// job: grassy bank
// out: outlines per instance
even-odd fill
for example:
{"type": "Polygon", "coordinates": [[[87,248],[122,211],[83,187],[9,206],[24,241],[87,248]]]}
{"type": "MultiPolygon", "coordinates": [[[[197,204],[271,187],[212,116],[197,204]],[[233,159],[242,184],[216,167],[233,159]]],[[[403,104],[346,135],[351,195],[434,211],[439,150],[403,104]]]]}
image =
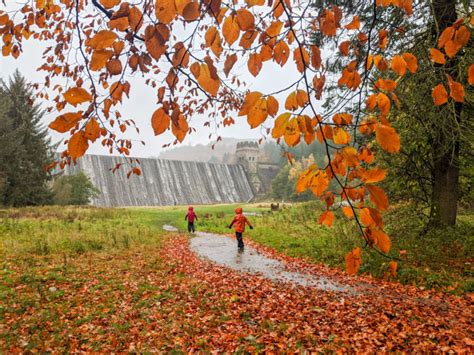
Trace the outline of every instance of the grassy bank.
{"type": "MultiPolygon", "coordinates": [[[[449,292],[462,293],[474,291],[473,271],[474,239],[474,214],[460,214],[458,225],[454,228],[433,231],[423,235],[423,225],[414,210],[407,206],[399,206],[385,215],[386,229],[392,239],[391,256],[400,258],[398,276],[399,281],[406,284],[415,284],[422,287],[441,289],[449,292]]],[[[344,256],[356,245],[364,247],[364,243],[358,238],[358,230],[340,214],[332,228],[318,225],[316,221],[322,209],[317,203],[303,203],[285,207],[278,212],[269,212],[269,205],[263,204],[244,205],[245,211],[258,214],[249,218],[256,227],[253,231],[247,230],[246,236],[260,243],[274,248],[288,255],[307,258],[315,262],[321,262],[333,267],[344,268],[344,256]]],[[[234,213],[235,206],[229,205],[205,206],[195,208],[199,217],[197,224],[200,230],[221,233],[232,233],[226,228],[234,213]]],[[[362,266],[360,272],[369,273],[376,277],[383,277],[386,272],[389,260],[369,249],[364,249],[362,266]]],[[[159,221],[175,225],[185,231],[184,206],[156,210],[159,221]]]]}

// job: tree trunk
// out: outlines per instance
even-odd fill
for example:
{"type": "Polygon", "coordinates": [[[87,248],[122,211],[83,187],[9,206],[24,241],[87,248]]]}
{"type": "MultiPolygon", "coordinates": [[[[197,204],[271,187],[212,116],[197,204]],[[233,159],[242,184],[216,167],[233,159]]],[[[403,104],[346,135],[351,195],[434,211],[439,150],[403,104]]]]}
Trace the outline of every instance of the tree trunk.
{"type": "MultiPolygon", "coordinates": [[[[460,149],[459,134],[456,127],[450,126],[440,130],[438,140],[433,145],[433,156],[434,160],[433,169],[433,188],[431,204],[430,223],[432,227],[443,226],[453,226],[456,222],[458,200],[459,184],[459,159],[460,149]]],[[[432,2],[436,26],[432,29],[435,35],[440,35],[444,29],[452,25],[457,19],[455,0],[434,0],[432,2]]],[[[459,123],[461,118],[462,104],[457,103],[454,110],[455,120],[459,123]]],[[[446,66],[446,72],[453,77],[457,77],[457,72],[455,63],[446,66]]]]}

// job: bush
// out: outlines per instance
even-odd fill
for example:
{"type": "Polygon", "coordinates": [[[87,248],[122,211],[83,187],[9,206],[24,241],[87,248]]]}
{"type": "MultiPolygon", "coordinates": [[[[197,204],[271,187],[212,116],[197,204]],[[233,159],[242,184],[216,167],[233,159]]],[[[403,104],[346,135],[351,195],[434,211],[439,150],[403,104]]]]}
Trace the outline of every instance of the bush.
{"type": "Polygon", "coordinates": [[[90,203],[92,199],[97,197],[100,192],[83,172],[78,173],[80,174],[68,176],[61,176],[54,181],[53,190],[54,195],[53,200],[54,204],[61,205],[86,205],[90,203]]]}

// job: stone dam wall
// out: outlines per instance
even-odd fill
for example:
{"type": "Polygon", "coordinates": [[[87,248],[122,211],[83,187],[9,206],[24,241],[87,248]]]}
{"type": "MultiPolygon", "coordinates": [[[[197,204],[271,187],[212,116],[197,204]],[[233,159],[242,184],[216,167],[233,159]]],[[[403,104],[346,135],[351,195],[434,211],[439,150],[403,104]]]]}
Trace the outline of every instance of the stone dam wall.
{"type": "Polygon", "coordinates": [[[127,180],[127,160],[122,157],[94,155],[86,155],[78,160],[76,165],[66,166],[65,174],[75,174],[82,171],[88,176],[93,184],[101,191],[100,196],[92,201],[93,206],[155,206],[201,204],[230,203],[246,202],[254,198],[254,193],[243,167],[239,165],[234,165],[165,160],[160,159],[140,158],[141,176],[132,175],[127,180]],[[115,167],[117,163],[125,164],[113,174],[110,169],[115,167]]]}

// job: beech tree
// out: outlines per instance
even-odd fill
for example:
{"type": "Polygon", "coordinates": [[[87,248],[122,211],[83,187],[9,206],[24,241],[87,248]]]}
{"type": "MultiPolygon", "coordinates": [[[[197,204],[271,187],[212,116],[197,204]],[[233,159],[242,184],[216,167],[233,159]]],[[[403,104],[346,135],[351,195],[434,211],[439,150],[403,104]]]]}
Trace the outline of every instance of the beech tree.
{"type": "MultiPolygon", "coordinates": [[[[320,223],[329,226],[333,223],[335,198],[347,201],[342,214],[355,221],[366,244],[386,256],[391,247],[390,237],[384,232],[382,213],[388,209],[388,196],[378,184],[387,173],[377,165],[371,139],[360,140],[360,136],[375,137],[375,142],[388,153],[395,154],[401,149],[399,135],[391,124],[392,107],[398,105],[397,82],[418,72],[418,59],[414,54],[390,45],[396,37],[407,35],[417,24],[412,0],[373,0],[365,13],[350,14],[356,7],[319,2],[282,0],[251,0],[227,2],[220,0],[145,0],[128,2],[119,0],[36,0],[27,2],[19,11],[0,13],[0,31],[3,35],[3,55],[17,57],[23,53],[23,41],[29,39],[54,43],[45,51],[40,69],[46,73],[44,86],[38,86],[39,96],[52,102],[49,111],[58,113],[50,128],[66,135],[65,148],[57,165],[70,164],[85,154],[90,144],[99,139],[105,147],[129,157],[133,142],[127,136],[127,130],[136,128],[133,120],[121,116],[120,107],[133,88],[125,75],[141,73],[157,96],[157,109],[150,113],[151,127],[157,136],[170,129],[178,142],[182,142],[191,130],[189,120],[195,114],[205,114],[220,126],[232,126],[239,115],[246,118],[251,128],[259,128],[278,141],[283,140],[291,147],[316,140],[325,145],[326,161],[324,165],[312,165],[300,175],[296,188],[299,192],[309,190],[326,204],[326,209],[319,218],[320,223]],[[295,66],[298,73],[289,84],[269,92],[248,91],[238,76],[238,63],[246,63],[249,73],[260,80],[262,67],[272,61],[283,68],[295,66]],[[335,97],[331,105],[322,107],[318,101],[329,93],[335,97]],[[321,50],[320,45],[329,39],[335,50],[321,50]]],[[[465,101],[465,87],[474,84],[474,64],[462,72],[456,70],[456,60],[470,40],[474,19],[466,10],[459,18],[452,11],[457,1],[439,1],[429,3],[435,7],[437,45],[431,49],[431,60],[439,66],[439,77],[432,90],[433,105],[458,115],[465,101]]],[[[346,257],[347,272],[356,274],[361,262],[361,248],[355,248],[346,257]]],[[[439,166],[446,186],[456,178],[456,171],[439,166]]],[[[129,174],[141,174],[138,162],[130,158],[129,174]]],[[[398,265],[392,260],[390,270],[394,274],[398,265]]],[[[441,203],[437,213],[444,215],[445,206],[441,203]]],[[[450,223],[451,216],[440,219],[450,223]]],[[[441,186],[438,190],[446,198],[441,186]]]]}

